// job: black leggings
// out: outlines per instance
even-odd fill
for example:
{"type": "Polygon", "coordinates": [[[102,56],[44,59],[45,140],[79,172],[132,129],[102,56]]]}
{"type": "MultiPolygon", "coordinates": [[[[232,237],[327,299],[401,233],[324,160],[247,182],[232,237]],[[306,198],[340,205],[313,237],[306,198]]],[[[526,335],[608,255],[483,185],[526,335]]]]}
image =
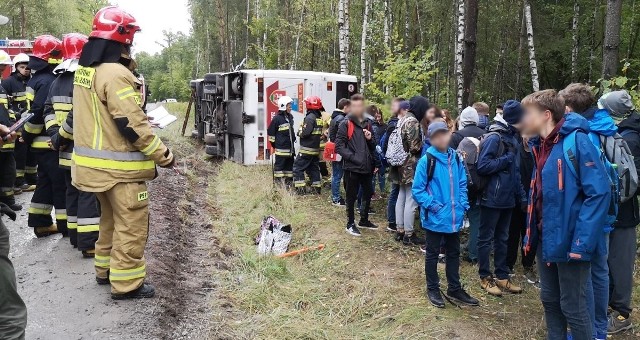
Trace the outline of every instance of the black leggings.
{"type": "Polygon", "coordinates": [[[346,203],[348,223],[355,223],[355,212],[354,214],[355,203],[358,197],[358,192],[362,187],[362,203],[360,211],[361,220],[367,221],[370,207],[371,197],[373,193],[372,190],[372,178],[373,174],[363,174],[345,170],[343,178],[346,195],[346,203]]]}

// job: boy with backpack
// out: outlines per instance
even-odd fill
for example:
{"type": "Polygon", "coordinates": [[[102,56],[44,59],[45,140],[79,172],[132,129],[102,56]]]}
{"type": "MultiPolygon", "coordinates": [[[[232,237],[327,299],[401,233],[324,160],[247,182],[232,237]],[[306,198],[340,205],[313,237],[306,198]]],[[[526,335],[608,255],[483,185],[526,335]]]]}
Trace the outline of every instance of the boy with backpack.
{"type": "MultiPolygon", "coordinates": [[[[609,316],[608,329],[608,334],[616,334],[632,328],[630,314],[632,310],[631,301],[634,283],[634,271],[636,248],[636,227],[640,222],[640,210],[637,195],[637,186],[635,192],[629,200],[620,204],[616,223],[610,234],[608,263],[609,267],[609,300],[608,304],[612,311],[609,316]]],[[[617,119],[623,120],[618,124],[618,131],[625,140],[634,159],[636,171],[640,168],[640,116],[635,109],[628,91],[614,91],[600,99],[599,104],[617,119]]]]}
{"type": "Polygon", "coordinates": [[[480,196],[479,204],[481,212],[478,245],[478,265],[481,287],[490,295],[501,296],[504,291],[510,293],[521,293],[522,289],[511,282],[509,269],[507,265],[507,246],[512,209],[518,205],[526,208],[527,199],[521,184],[518,164],[519,160],[519,149],[516,137],[516,126],[520,123],[523,113],[520,103],[514,100],[509,100],[504,105],[503,117],[496,117],[496,122],[489,127],[489,132],[483,138],[480,144],[477,166],[477,174],[486,178],[486,184],[480,196]],[[493,243],[495,273],[491,271],[490,260],[493,243]]]}
{"type": "Polygon", "coordinates": [[[632,156],[627,152],[628,148],[621,136],[617,134],[617,126],[608,111],[604,108],[600,109],[596,106],[596,100],[588,85],[575,83],[570,85],[559,93],[565,99],[566,112],[575,112],[584,117],[589,123],[590,133],[588,134],[595,147],[600,149],[602,162],[609,175],[611,191],[611,201],[608,211],[608,221],[603,225],[599,244],[591,260],[591,279],[589,290],[588,303],[594,325],[594,338],[598,340],[606,338],[608,322],[607,312],[608,306],[609,278],[609,270],[607,260],[607,246],[610,232],[617,218],[618,208],[620,200],[620,194],[625,191],[619,186],[627,181],[619,181],[623,174],[617,171],[628,167],[624,160],[619,157],[627,153],[627,163],[632,163],[632,156]]]}
{"type": "Polygon", "coordinates": [[[429,300],[435,307],[444,308],[445,303],[441,294],[437,269],[441,243],[446,250],[446,276],[448,284],[447,297],[463,304],[473,306],[478,306],[478,300],[470,296],[462,287],[459,274],[460,256],[460,237],[459,232],[462,226],[465,212],[470,208],[467,198],[467,177],[464,164],[456,151],[449,147],[451,134],[446,123],[442,122],[435,122],[428,127],[428,135],[432,146],[427,150],[427,154],[421,158],[417,166],[412,188],[412,193],[421,211],[422,226],[426,235],[426,248],[425,267],[427,286],[427,296],[429,300]]]}
{"type": "MultiPolygon", "coordinates": [[[[377,149],[382,163],[391,171],[392,167],[386,159],[386,154],[388,147],[389,137],[397,126],[399,120],[404,117],[410,106],[409,102],[404,100],[404,98],[397,97],[393,99],[391,106],[392,117],[387,124],[387,128],[380,141],[377,149]]],[[[387,230],[395,233],[397,230],[395,208],[399,193],[399,186],[398,181],[394,181],[390,175],[389,177],[391,184],[391,189],[387,204],[387,215],[388,223],[387,230]]]]}
{"type": "Polygon", "coordinates": [[[469,238],[466,246],[467,252],[465,260],[473,264],[477,263],[478,257],[477,243],[480,223],[480,208],[476,201],[479,193],[473,180],[474,173],[476,170],[476,165],[479,152],[480,139],[484,135],[486,131],[478,127],[479,115],[477,111],[472,107],[468,107],[461,112],[459,119],[459,123],[460,129],[452,134],[450,146],[461,154],[471,177],[471,181],[467,183],[469,187],[468,194],[470,208],[467,213],[469,221],[469,238]]]}
{"type": "Polygon", "coordinates": [[[377,162],[373,133],[365,128],[363,124],[364,114],[364,96],[356,94],[351,97],[351,113],[340,123],[335,142],[336,152],[342,156],[344,175],[344,184],[346,195],[347,219],[346,231],[353,236],[362,236],[359,228],[377,229],[376,225],[369,221],[369,210],[372,192],[372,179],[379,166],[377,162]],[[360,187],[362,190],[362,208],[360,212],[360,221],[356,227],[354,209],[360,187]]]}
{"type": "Polygon", "coordinates": [[[593,340],[592,323],[587,307],[588,283],[591,273],[591,260],[601,240],[611,197],[609,181],[600,153],[588,137],[589,123],[579,115],[571,113],[565,115],[565,100],[554,90],[538,91],[526,97],[522,102],[526,112],[521,126],[523,134],[540,136],[530,143],[535,159],[535,165],[529,198],[525,252],[529,252],[532,248],[537,247],[538,269],[540,280],[540,297],[544,308],[548,339],[566,339],[568,326],[574,340],[593,340]]]}

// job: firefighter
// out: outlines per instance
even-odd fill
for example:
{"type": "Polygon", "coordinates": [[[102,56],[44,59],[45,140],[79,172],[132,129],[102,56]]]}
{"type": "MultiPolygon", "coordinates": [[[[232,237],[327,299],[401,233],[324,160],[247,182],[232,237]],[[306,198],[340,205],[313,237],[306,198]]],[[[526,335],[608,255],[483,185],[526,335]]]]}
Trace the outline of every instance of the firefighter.
{"type": "MultiPolygon", "coordinates": [[[[16,114],[16,118],[19,119],[21,114],[27,110],[26,88],[28,80],[31,78],[31,71],[28,67],[29,57],[27,54],[21,53],[14,57],[12,63],[14,67],[14,72],[8,77],[2,81],[2,85],[9,96],[10,108],[16,114]]],[[[24,191],[34,191],[36,186],[37,166],[35,156],[30,151],[30,147],[19,139],[15,143],[14,157],[16,162],[16,180],[14,186],[14,193],[18,194],[24,191]]],[[[22,132],[18,132],[19,137],[22,132]]]]}
{"type": "Polygon", "coordinates": [[[323,123],[321,114],[321,110],[323,106],[320,98],[316,96],[309,96],[304,101],[306,107],[307,113],[299,134],[300,138],[300,150],[295,160],[293,169],[294,177],[294,185],[298,194],[304,194],[306,185],[305,178],[305,173],[310,177],[312,189],[319,195],[321,191],[321,179],[319,165],[320,144],[321,140],[323,123]]]}
{"type": "Polygon", "coordinates": [[[100,284],[111,284],[112,299],[150,298],[154,296],[155,290],[151,284],[145,282],[146,268],[144,253],[149,227],[149,198],[146,182],[156,177],[156,164],[168,168],[173,167],[174,155],[152,131],[150,123],[141,108],[141,84],[131,71],[136,67],[130,51],[135,35],[140,29],[134,17],[117,7],[110,6],[99,10],[94,19],[92,31],[88,42],[83,49],[74,79],[74,122],[73,126],[74,148],[72,167],[73,184],[80,190],[95,193],[100,203],[101,213],[98,239],[95,245],[95,257],[96,281],[100,284]]]}
{"type": "MultiPolygon", "coordinates": [[[[16,177],[15,159],[13,153],[15,144],[11,141],[0,146],[0,202],[5,204],[14,211],[18,211],[22,209],[21,205],[16,204],[14,194],[14,184],[16,177]]],[[[15,115],[9,107],[8,96],[4,88],[0,85],[0,124],[7,126],[11,126],[15,121],[15,115]]],[[[10,56],[4,51],[0,49],[0,75],[7,67],[11,67],[12,63],[10,56]]]]}
{"type": "Polygon", "coordinates": [[[293,99],[287,96],[283,96],[278,101],[279,112],[273,118],[268,128],[268,135],[271,146],[275,151],[274,177],[274,181],[282,183],[291,186],[293,179],[293,168],[295,153],[295,146],[296,138],[294,128],[294,119],[291,113],[293,99]]]}
{"type": "Polygon", "coordinates": [[[71,244],[79,249],[85,258],[93,257],[95,244],[98,236],[99,219],[100,215],[98,203],[94,193],[80,191],[72,185],[71,170],[71,158],[73,150],[73,125],[72,102],[74,74],[78,66],[78,61],[83,47],[88,40],[87,36],[76,33],[71,33],[64,36],[62,42],[64,62],[54,70],[58,77],[52,85],[45,108],[45,126],[47,133],[51,138],[52,148],[59,151],[59,165],[65,174],[66,194],[67,226],[71,244]]]}
{"type": "Polygon", "coordinates": [[[54,68],[62,62],[62,41],[50,35],[43,35],[36,38],[33,47],[33,53],[30,57],[28,67],[35,72],[27,85],[27,98],[30,112],[34,114],[33,118],[25,124],[22,139],[31,146],[31,150],[36,154],[38,177],[36,188],[29,208],[28,225],[34,228],[34,232],[37,237],[45,237],[59,232],[67,237],[67,217],[65,203],[66,189],[63,170],[59,168],[58,153],[50,148],[51,140],[45,129],[45,106],[51,86],[56,78],[53,72],[54,68]],[[54,207],[56,223],[52,221],[51,213],[54,207]]]}
{"type": "Polygon", "coordinates": [[[331,181],[331,175],[329,172],[327,162],[324,158],[324,152],[326,145],[329,140],[328,138],[329,134],[329,130],[332,114],[327,112],[324,106],[321,110],[322,130],[321,141],[320,146],[319,165],[319,169],[321,176],[323,185],[330,185],[331,181]]]}

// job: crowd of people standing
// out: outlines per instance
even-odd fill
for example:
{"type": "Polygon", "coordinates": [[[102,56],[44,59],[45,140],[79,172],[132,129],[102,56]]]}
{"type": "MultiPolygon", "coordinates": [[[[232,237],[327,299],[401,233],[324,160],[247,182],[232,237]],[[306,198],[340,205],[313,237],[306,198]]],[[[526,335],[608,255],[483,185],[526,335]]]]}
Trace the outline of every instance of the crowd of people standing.
{"type": "MultiPolygon", "coordinates": [[[[621,183],[617,170],[624,165],[609,157],[607,150],[618,147],[632,159],[640,160],[640,117],[626,91],[612,92],[597,100],[588,85],[572,84],[562,91],[547,90],[534,93],[520,101],[510,100],[496,107],[492,119],[489,105],[480,101],[461,111],[456,120],[421,96],[393,99],[390,105],[391,117],[385,121],[381,110],[375,105],[366,106],[364,96],[360,94],[340,100],[324,134],[322,125],[328,125],[317,115],[305,120],[303,129],[329,141],[323,154],[332,163],[331,196],[333,205],[345,207],[347,212],[346,232],[357,237],[362,236],[361,229],[381,229],[370,220],[372,199],[384,197],[387,190],[386,228],[402,246],[415,247],[424,253],[428,300],[436,307],[445,307],[445,299],[476,307],[480,303],[465,291],[460,282],[459,266],[461,258],[478,268],[478,285],[489,295],[517,294],[525,290],[513,282],[519,256],[525,281],[540,291],[550,339],[564,339],[569,334],[575,339],[599,339],[631,328],[631,299],[636,248],[636,227],[640,222],[637,196],[637,175],[634,185],[621,183]],[[441,290],[437,269],[439,261],[446,265],[447,291],[441,290]],[[461,244],[460,234],[467,224],[467,242],[461,244]],[[419,233],[415,227],[417,210],[423,231],[419,233]],[[356,224],[356,209],[360,216],[356,224]]],[[[295,135],[291,126],[288,148],[293,160],[295,135]]],[[[319,176],[310,171],[313,186],[318,188],[319,176]]],[[[291,111],[285,102],[280,115],[291,111]]],[[[305,185],[300,176],[297,187],[305,185]]],[[[639,169],[632,160],[634,173],[639,169]]]]}

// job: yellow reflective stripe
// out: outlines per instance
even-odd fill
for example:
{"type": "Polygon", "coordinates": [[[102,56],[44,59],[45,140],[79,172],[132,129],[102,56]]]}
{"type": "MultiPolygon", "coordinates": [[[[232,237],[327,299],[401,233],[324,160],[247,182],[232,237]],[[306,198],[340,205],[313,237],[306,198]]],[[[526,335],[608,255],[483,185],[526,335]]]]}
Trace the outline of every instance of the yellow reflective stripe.
{"type": "Polygon", "coordinates": [[[72,161],[70,159],[60,158],[59,159],[59,165],[69,167],[73,166],[72,165],[72,161]]]}
{"type": "Polygon", "coordinates": [[[37,174],[37,167],[27,167],[29,166],[25,167],[25,173],[28,174],[37,174]]]}
{"type": "Polygon", "coordinates": [[[124,99],[130,97],[132,94],[136,94],[136,92],[132,86],[128,86],[116,92],[116,93],[120,99],[124,99]]]}
{"type": "Polygon", "coordinates": [[[102,128],[97,96],[95,93],[92,93],[93,114],[94,118],[94,133],[93,148],[100,151],[102,144],[102,128]]]}
{"type": "Polygon", "coordinates": [[[99,169],[122,170],[126,171],[147,170],[155,169],[155,165],[154,161],[150,160],[140,161],[122,161],[103,159],[96,158],[83,156],[79,156],[78,154],[74,153],[72,157],[73,162],[77,165],[86,167],[99,169]]]}
{"type": "Polygon", "coordinates": [[[99,225],[78,225],[78,233],[82,233],[97,232],[99,231],[99,225]]]}
{"type": "Polygon", "coordinates": [[[45,122],[45,129],[47,130],[51,128],[52,126],[59,125],[57,121],[55,119],[51,119],[45,122]]]}
{"type": "Polygon", "coordinates": [[[63,59],[62,58],[58,59],[54,58],[49,58],[48,61],[49,64],[58,64],[62,63],[63,59]]]}
{"type": "Polygon", "coordinates": [[[67,228],[69,229],[76,230],[78,227],[77,222],[73,222],[67,221],[67,228]]]}
{"type": "Polygon", "coordinates": [[[101,256],[96,254],[94,258],[94,265],[97,267],[105,268],[109,268],[110,266],[110,256],[101,256]]]}
{"type": "Polygon", "coordinates": [[[142,265],[141,267],[130,269],[119,269],[111,268],[110,271],[110,277],[109,277],[111,281],[122,281],[131,280],[139,278],[144,278],[146,275],[146,266],[142,265]]]}
{"type": "Polygon", "coordinates": [[[272,141],[272,143],[276,141],[276,138],[273,136],[269,136],[268,138],[271,143],[272,141]]]}
{"type": "Polygon", "coordinates": [[[71,111],[73,108],[73,104],[69,103],[53,103],[53,109],[59,111],[71,111]]]}
{"type": "Polygon", "coordinates": [[[64,214],[60,213],[61,214],[56,213],[55,216],[56,219],[59,220],[66,220],[67,218],[67,216],[65,212],[64,214]]]}
{"type": "Polygon", "coordinates": [[[33,101],[35,97],[35,92],[31,87],[27,87],[25,97],[29,103],[29,101],[33,101]]]}
{"type": "Polygon", "coordinates": [[[28,210],[29,215],[30,214],[43,215],[50,215],[53,207],[51,206],[46,206],[38,204],[32,203],[28,210]]]}
{"type": "Polygon", "coordinates": [[[161,143],[161,140],[157,137],[159,136],[154,136],[153,140],[152,141],[147,147],[140,151],[144,154],[148,156],[154,153],[159,147],[161,143]]]}
{"type": "Polygon", "coordinates": [[[31,145],[33,148],[42,149],[50,149],[49,143],[50,139],[51,138],[43,136],[39,136],[35,138],[31,145]]]}
{"type": "Polygon", "coordinates": [[[41,133],[44,127],[44,125],[42,124],[35,124],[28,122],[24,125],[24,130],[29,133],[33,134],[37,134],[41,133]]]}
{"type": "Polygon", "coordinates": [[[63,126],[58,132],[62,137],[71,140],[73,140],[73,135],[67,132],[64,125],[63,126]]]}
{"type": "Polygon", "coordinates": [[[7,143],[2,145],[2,149],[14,149],[15,147],[15,143],[7,143]]]}

